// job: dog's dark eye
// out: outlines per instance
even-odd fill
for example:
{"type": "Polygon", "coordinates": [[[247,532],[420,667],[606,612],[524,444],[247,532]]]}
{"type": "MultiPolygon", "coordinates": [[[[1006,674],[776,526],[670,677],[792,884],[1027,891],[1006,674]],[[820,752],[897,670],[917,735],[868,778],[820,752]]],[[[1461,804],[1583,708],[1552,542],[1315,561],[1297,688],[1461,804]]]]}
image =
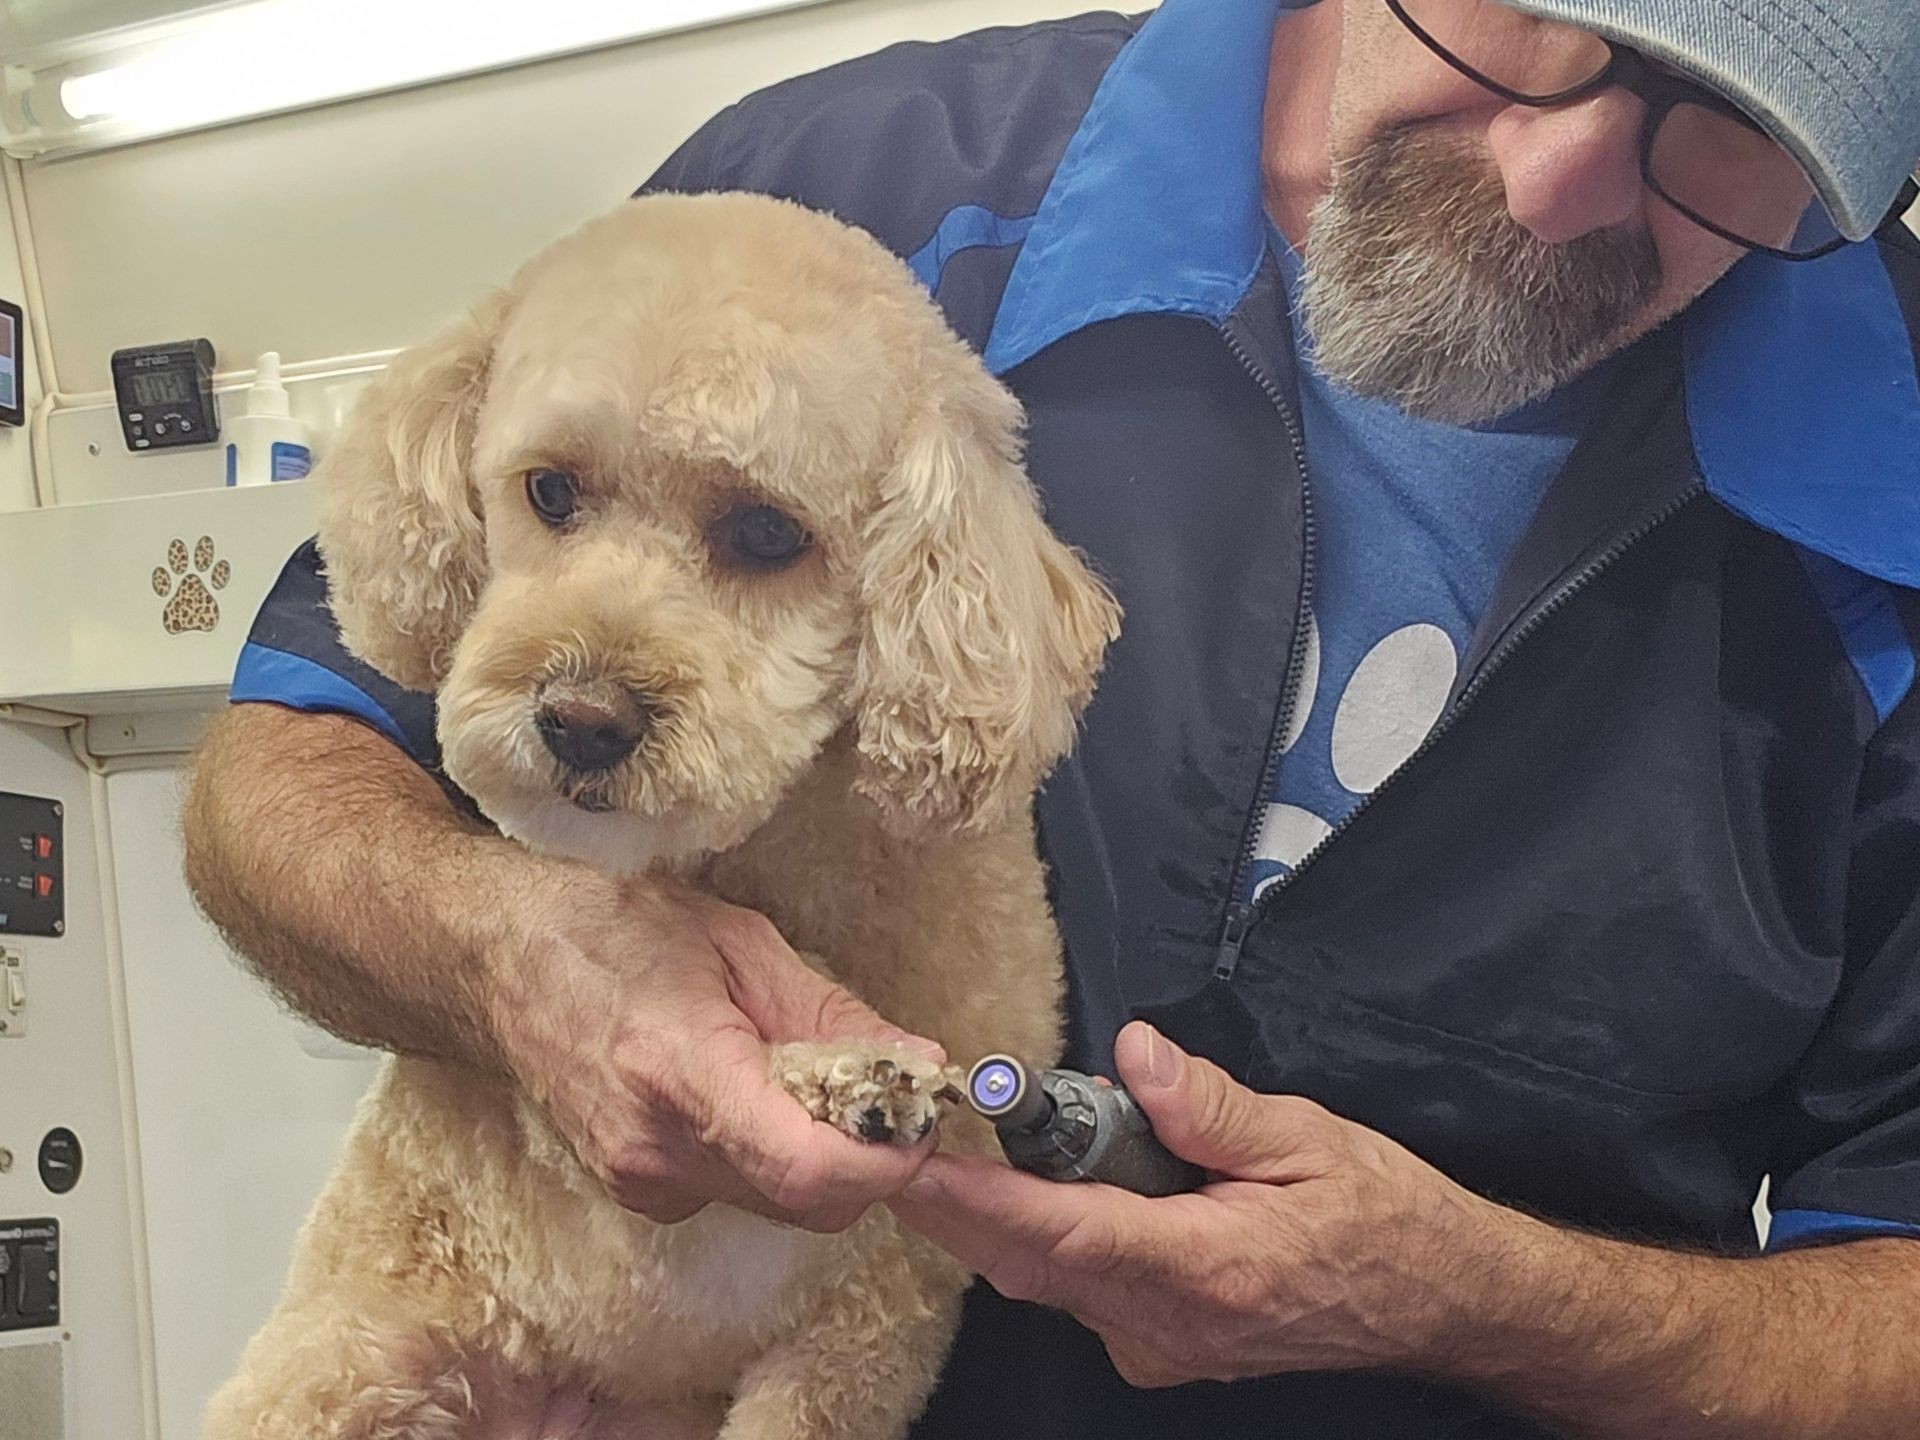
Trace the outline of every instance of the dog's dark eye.
{"type": "Polygon", "coordinates": [[[525,483],[530,506],[542,520],[555,527],[564,524],[575,514],[578,501],[577,483],[571,475],[555,469],[537,469],[527,472],[525,483]]]}
{"type": "Polygon", "coordinates": [[[766,569],[784,567],[799,558],[811,546],[811,536],[797,520],[771,505],[755,505],[736,510],[723,519],[723,537],[734,558],[752,567],[766,569]]]}

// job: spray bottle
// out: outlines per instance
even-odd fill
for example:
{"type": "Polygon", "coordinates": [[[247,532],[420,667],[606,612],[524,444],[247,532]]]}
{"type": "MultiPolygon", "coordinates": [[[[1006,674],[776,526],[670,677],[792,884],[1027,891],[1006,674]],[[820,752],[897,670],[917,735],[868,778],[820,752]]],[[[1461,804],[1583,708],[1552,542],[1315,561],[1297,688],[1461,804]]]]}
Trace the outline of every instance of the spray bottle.
{"type": "Polygon", "coordinates": [[[291,416],[289,393],[281,382],[279,353],[269,351],[258,358],[256,379],[247,392],[245,413],[227,422],[227,486],[245,486],[305,478],[312,466],[311,432],[307,424],[291,416]]]}

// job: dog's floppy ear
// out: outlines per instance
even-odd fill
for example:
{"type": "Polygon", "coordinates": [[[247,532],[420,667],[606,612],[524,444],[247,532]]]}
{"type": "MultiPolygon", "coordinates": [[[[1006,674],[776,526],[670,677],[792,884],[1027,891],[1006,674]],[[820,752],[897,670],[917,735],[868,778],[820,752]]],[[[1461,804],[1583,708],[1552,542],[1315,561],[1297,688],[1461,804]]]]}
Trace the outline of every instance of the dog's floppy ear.
{"type": "Polygon", "coordinates": [[[470,473],[475,430],[497,335],[508,306],[503,291],[489,297],[438,337],[403,353],[361,398],[336,446],[316,470],[325,500],[319,538],[333,608],[348,649],[386,675],[411,689],[434,690],[446,673],[453,649],[472,612],[486,573],[484,527],[470,473]]]}
{"type": "Polygon", "coordinates": [[[864,533],[865,626],[856,670],[858,789],[876,803],[897,831],[980,829],[1007,819],[1072,743],[1078,714],[1089,696],[1106,647],[1118,632],[1119,609],[1108,590],[1046,526],[1019,461],[1019,404],[969,357],[942,367],[947,373],[907,438],[864,533]]]}

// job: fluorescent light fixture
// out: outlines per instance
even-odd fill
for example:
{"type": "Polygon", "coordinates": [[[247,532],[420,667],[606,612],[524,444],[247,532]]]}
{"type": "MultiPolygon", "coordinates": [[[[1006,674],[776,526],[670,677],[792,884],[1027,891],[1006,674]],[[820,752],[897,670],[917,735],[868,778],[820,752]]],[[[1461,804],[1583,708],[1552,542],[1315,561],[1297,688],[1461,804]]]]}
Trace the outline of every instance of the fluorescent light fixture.
{"type": "Polygon", "coordinates": [[[7,150],[17,154],[43,154],[117,144],[500,68],[828,0],[252,0],[114,34],[67,55],[26,58],[25,98],[8,107],[7,150]]]}

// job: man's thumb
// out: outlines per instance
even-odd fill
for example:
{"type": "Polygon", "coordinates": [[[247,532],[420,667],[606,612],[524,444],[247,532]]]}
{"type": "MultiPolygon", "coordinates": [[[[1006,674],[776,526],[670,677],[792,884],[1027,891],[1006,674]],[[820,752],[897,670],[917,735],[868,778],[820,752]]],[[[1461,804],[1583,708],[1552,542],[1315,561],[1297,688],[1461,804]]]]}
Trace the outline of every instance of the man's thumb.
{"type": "Polygon", "coordinates": [[[1305,1177],[1293,1157],[1301,1142],[1300,1127],[1290,1121],[1285,1101],[1262,1095],[1238,1083],[1216,1064],[1188,1054],[1144,1021],[1130,1023],[1115,1041],[1115,1058],[1120,1080],[1145,1113],[1161,1143],[1181,1157],[1227,1178],[1285,1183],[1305,1177]]]}

